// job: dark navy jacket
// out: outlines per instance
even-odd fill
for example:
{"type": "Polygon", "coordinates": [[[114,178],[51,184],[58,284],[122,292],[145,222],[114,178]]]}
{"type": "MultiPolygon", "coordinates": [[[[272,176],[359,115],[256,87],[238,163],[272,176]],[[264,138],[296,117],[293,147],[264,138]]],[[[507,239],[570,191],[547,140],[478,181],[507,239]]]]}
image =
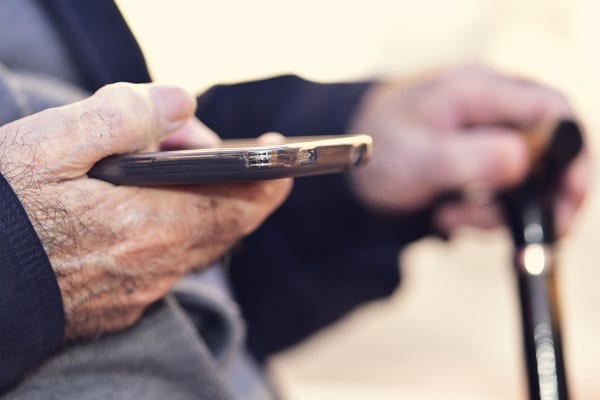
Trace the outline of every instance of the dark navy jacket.
{"type": "MultiPolygon", "coordinates": [[[[262,360],[270,354],[298,342],[318,329],[336,320],[361,303],[388,295],[398,286],[398,251],[406,244],[426,234],[429,228],[427,213],[399,218],[383,217],[366,210],[352,196],[344,175],[299,178],[288,201],[234,251],[229,271],[232,288],[248,324],[248,343],[255,356],[262,360]]],[[[46,255],[20,203],[4,179],[0,181],[0,392],[61,346],[64,328],[64,318],[59,290],[46,255]]],[[[350,118],[368,87],[368,83],[316,84],[291,75],[266,80],[212,88],[198,98],[198,117],[223,138],[254,137],[267,131],[277,131],[287,135],[334,134],[346,132],[350,118]]],[[[39,0],[60,30],[86,81],[87,89],[92,90],[114,81],[147,82],[150,78],[141,52],[115,5],[109,0],[39,0]]]]}

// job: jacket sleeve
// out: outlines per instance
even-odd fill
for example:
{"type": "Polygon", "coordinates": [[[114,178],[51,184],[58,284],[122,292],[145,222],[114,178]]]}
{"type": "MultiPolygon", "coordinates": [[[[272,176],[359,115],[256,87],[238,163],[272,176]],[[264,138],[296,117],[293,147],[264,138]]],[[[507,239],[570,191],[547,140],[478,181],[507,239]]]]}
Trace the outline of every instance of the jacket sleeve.
{"type": "MultiPolygon", "coordinates": [[[[351,192],[346,177],[338,174],[297,179],[290,197],[256,232],[249,236],[233,254],[230,267],[230,276],[234,292],[248,325],[248,343],[255,356],[262,360],[270,354],[294,344],[319,329],[333,322],[362,303],[387,296],[393,292],[399,282],[398,254],[402,247],[430,232],[430,212],[395,218],[377,215],[361,206],[351,192]]],[[[199,97],[198,117],[224,138],[253,137],[268,131],[277,131],[289,136],[301,135],[346,133],[351,117],[370,83],[316,84],[291,75],[262,81],[214,87],[199,97]]]]}
{"type": "Polygon", "coordinates": [[[64,317],[61,296],[53,271],[39,239],[22,206],[6,180],[0,174],[0,317],[2,322],[0,326],[0,394],[14,383],[25,371],[38,364],[62,343],[64,331],[64,317]]]}

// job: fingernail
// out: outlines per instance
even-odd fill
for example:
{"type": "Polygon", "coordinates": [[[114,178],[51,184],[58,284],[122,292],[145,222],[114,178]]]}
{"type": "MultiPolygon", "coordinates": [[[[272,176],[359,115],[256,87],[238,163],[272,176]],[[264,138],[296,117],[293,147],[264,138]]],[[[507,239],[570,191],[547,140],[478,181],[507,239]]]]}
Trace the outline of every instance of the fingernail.
{"type": "Polygon", "coordinates": [[[153,85],[149,87],[149,92],[162,121],[167,122],[174,122],[179,123],[185,121],[194,113],[196,105],[196,101],[194,97],[185,90],[177,86],[159,85],[153,85]]]}

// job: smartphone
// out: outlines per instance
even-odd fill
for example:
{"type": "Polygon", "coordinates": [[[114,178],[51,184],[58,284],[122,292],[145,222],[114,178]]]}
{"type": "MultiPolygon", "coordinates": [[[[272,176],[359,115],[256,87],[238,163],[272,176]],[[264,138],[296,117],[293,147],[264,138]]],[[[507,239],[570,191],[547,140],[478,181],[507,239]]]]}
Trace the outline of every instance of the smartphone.
{"type": "Polygon", "coordinates": [[[219,147],[189,150],[164,151],[115,155],[99,161],[89,172],[88,176],[120,185],[150,186],[161,185],[180,185],[222,182],[240,182],[303,176],[342,172],[362,165],[370,159],[372,150],[372,138],[366,134],[353,135],[315,136],[285,138],[281,143],[264,145],[255,140],[226,140],[221,142],[219,147]]]}

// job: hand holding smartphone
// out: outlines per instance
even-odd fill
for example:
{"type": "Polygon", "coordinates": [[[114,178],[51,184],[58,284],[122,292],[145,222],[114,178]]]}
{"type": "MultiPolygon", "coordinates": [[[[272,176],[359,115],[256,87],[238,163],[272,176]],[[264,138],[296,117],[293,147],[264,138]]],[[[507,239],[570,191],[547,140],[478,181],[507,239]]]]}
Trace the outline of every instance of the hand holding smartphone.
{"type": "Polygon", "coordinates": [[[120,185],[151,186],[162,185],[180,185],[225,182],[239,182],[294,177],[342,172],[364,164],[370,159],[372,148],[372,138],[367,135],[337,135],[287,138],[276,144],[262,144],[255,140],[225,140],[216,148],[151,152],[114,155],[99,161],[90,171],[88,176],[120,185]]]}

